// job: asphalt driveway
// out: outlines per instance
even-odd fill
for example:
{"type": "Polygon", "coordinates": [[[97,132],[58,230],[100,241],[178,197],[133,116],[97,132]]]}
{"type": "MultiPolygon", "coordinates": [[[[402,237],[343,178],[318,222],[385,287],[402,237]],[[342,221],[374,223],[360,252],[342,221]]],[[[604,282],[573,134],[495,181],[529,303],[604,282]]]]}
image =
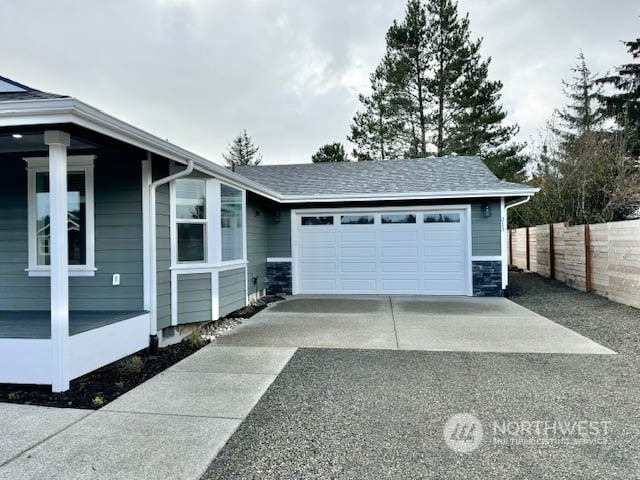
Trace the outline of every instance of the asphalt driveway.
{"type": "Polygon", "coordinates": [[[274,304],[218,340],[218,344],[254,346],[373,349],[439,351],[610,354],[614,352],[581,335],[505,298],[442,297],[388,296],[297,296],[288,300],[274,304]]]}

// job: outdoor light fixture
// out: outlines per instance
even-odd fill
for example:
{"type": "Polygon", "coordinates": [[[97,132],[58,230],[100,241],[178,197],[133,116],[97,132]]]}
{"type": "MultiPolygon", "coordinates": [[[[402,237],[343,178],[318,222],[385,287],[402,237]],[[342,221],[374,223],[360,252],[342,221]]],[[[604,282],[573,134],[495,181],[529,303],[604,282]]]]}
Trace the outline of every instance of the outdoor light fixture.
{"type": "Polygon", "coordinates": [[[483,209],[484,217],[487,218],[491,217],[491,207],[489,203],[485,203],[482,207],[483,209]]]}
{"type": "Polygon", "coordinates": [[[14,133],[13,135],[12,133],[12,137],[15,139],[19,139],[23,138],[23,135],[18,133],[14,133]]]}

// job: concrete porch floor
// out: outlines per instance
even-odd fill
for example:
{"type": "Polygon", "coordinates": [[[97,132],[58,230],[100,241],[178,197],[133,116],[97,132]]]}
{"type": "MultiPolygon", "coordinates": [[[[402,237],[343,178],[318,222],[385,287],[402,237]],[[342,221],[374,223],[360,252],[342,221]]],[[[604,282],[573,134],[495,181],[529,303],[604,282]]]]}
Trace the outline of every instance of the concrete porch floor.
{"type": "Polygon", "coordinates": [[[295,296],[285,301],[274,304],[218,340],[218,344],[256,346],[381,349],[437,351],[548,353],[610,354],[614,352],[575,332],[504,298],[389,296],[295,296]]]}

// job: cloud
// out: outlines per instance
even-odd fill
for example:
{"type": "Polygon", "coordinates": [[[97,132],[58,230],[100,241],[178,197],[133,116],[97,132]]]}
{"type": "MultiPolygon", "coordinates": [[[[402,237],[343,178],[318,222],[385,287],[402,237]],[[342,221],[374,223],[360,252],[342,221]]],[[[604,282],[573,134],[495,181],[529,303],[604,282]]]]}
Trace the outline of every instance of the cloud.
{"type": "MultiPolygon", "coordinates": [[[[266,163],[305,162],[324,142],[345,141],[351,119],[359,107],[357,95],[368,87],[368,77],[384,54],[384,36],[393,19],[403,17],[405,2],[388,0],[316,1],[274,0],[150,0],[74,1],[0,0],[0,44],[14,46],[2,52],[3,75],[44,90],[72,95],[155,134],[218,162],[230,139],[245,127],[264,153],[266,163]]],[[[484,53],[492,57],[491,75],[504,82],[503,101],[511,120],[522,125],[521,139],[532,137],[562,99],[559,80],[566,78],[579,48],[583,49],[594,70],[602,72],[627,59],[619,40],[636,38],[639,9],[631,0],[618,1],[614,6],[599,1],[565,2],[512,0],[460,1],[460,11],[469,10],[473,34],[484,38],[484,53]]]]}

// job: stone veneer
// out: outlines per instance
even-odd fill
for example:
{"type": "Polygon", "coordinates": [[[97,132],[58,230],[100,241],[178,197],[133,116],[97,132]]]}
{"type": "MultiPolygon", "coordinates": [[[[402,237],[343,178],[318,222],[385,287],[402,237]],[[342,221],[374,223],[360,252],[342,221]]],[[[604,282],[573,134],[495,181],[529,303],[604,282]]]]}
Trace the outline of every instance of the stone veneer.
{"type": "Polygon", "coordinates": [[[277,262],[267,262],[268,294],[273,295],[281,294],[290,295],[292,294],[292,263],[289,261],[279,261],[277,262]]]}
{"type": "Polygon", "coordinates": [[[503,296],[502,283],[502,268],[501,261],[490,261],[472,261],[473,281],[473,296],[503,296]]]}

